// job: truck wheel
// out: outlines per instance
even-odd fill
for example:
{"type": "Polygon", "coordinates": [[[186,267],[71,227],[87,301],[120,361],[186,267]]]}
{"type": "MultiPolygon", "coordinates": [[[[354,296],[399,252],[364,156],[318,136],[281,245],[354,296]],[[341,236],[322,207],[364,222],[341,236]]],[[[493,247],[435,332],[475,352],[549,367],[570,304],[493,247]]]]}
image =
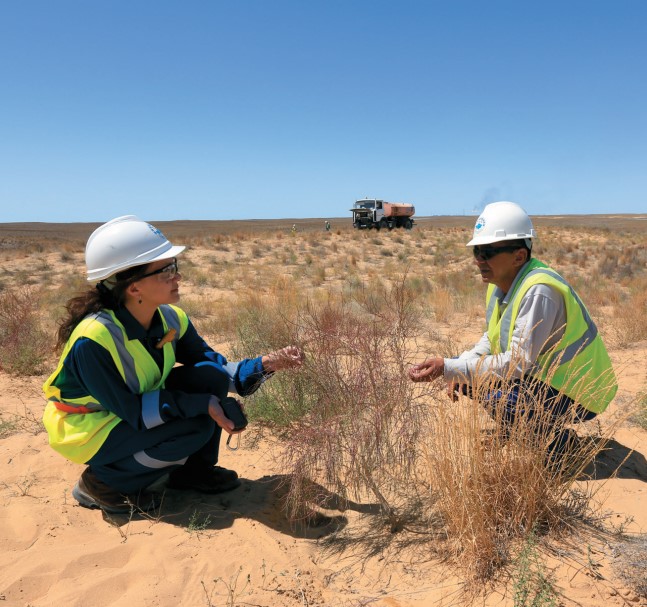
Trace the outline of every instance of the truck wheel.
{"type": "Polygon", "coordinates": [[[411,219],[409,218],[405,221],[404,225],[405,229],[409,230],[412,229],[413,225],[413,223],[411,219]]]}
{"type": "Polygon", "coordinates": [[[353,225],[354,229],[358,229],[359,227],[359,223],[357,222],[353,222],[353,225]]]}
{"type": "Polygon", "coordinates": [[[388,229],[389,225],[387,220],[383,218],[382,218],[379,223],[379,228],[382,229],[388,229]]]}

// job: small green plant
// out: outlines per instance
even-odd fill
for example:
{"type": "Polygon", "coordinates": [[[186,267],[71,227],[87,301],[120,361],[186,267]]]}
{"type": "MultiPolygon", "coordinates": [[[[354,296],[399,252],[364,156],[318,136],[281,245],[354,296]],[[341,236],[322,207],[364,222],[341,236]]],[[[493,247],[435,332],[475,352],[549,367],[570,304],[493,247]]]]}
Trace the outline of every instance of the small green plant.
{"type": "Polygon", "coordinates": [[[609,525],[613,533],[620,537],[624,536],[627,531],[627,529],[631,524],[635,522],[635,518],[629,515],[625,515],[623,519],[617,524],[611,523],[609,525]]]}
{"type": "Polygon", "coordinates": [[[558,596],[550,578],[546,573],[538,551],[536,536],[533,530],[529,535],[516,560],[513,575],[513,591],[514,607],[558,607],[558,596]]]}
{"type": "Polygon", "coordinates": [[[23,414],[15,414],[8,418],[2,419],[0,416],[0,438],[5,438],[12,435],[25,432],[36,435],[43,430],[42,422],[40,416],[36,415],[33,411],[25,407],[23,414]]]}
{"type": "Polygon", "coordinates": [[[189,523],[187,528],[187,532],[192,533],[199,533],[205,531],[208,527],[211,521],[211,517],[207,514],[205,515],[201,512],[196,511],[195,509],[189,519],[189,523]]]}

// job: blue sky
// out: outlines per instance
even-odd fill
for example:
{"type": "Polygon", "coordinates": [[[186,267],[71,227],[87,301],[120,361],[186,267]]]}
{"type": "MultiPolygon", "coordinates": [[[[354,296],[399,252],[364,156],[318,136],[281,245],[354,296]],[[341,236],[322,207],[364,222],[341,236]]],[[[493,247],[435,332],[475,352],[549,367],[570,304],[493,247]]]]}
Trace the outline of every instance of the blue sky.
{"type": "Polygon", "coordinates": [[[130,212],[149,220],[344,217],[355,199],[367,196],[416,204],[418,216],[469,213],[496,199],[514,200],[532,214],[647,213],[647,3],[642,0],[445,1],[316,1],[20,0],[0,3],[0,221],[103,221],[130,212]]]}

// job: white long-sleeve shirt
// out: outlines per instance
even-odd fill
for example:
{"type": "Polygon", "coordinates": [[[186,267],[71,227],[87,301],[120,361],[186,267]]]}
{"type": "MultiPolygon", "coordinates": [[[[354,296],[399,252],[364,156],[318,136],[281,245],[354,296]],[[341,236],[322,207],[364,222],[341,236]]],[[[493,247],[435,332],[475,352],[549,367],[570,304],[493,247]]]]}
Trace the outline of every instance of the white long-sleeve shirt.
{"type": "MultiPolygon", "coordinates": [[[[505,352],[492,355],[487,330],[474,347],[464,352],[457,358],[444,358],[444,379],[448,382],[463,383],[466,379],[471,385],[475,378],[493,374],[502,378],[523,378],[541,354],[557,343],[564,334],[566,321],[565,302],[560,293],[545,284],[537,284],[528,289],[521,302],[512,335],[510,347],[505,352]]],[[[503,312],[509,302],[509,294],[514,292],[515,284],[522,272],[520,271],[508,292],[499,301],[499,309],[503,312]]]]}

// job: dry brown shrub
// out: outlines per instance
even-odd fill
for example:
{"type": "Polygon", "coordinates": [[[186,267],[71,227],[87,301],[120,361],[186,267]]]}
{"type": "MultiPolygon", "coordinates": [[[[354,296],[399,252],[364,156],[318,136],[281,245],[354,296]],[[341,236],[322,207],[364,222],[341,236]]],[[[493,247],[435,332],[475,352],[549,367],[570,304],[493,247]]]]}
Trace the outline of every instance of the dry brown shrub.
{"type": "MultiPolygon", "coordinates": [[[[427,396],[432,412],[428,424],[429,429],[424,438],[425,484],[429,488],[424,513],[431,527],[434,523],[446,541],[433,543],[432,550],[442,557],[455,559],[471,581],[490,579],[513,562],[520,543],[535,533],[549,542],[568,534],[587,532],[593,496],[600,487],[582,485],[591,469],[590,465],[625,417],[607,417],[605,426],[577,423],[572,407],[569,415],[556,422],[537,402],[544,402],[545,386],[537,382],[527,390],[519,391],[515,405],[518,413],[512,421],[505,416],[503,407],[498,407],[493,414],[485,413],[493,392],[504,401],[516,390],[514,377],[494,381],[490,378],[472,382],[472,398],[462,397],[453,405],[433,391],[427,396]],[[560,446],[566,450],[560,457],[556,449],[560,446]]],[[[590,383],[584,376],[577,385],[589,387],[590,383]]]]}
{"type": "Polygon", "coordinates": [[[647,339],[647,275],[640,280],[636,280],[633,285],[634,290],[615,306],[615,314],[612,323],[612,329],[613,341],[616,346],[624,348],[638,341],[647,339]]]}
{"type": "Polygon", "coordinates": [[[19,289],[0,292],[0,369],[8,373],[20,375],[35,375],[42,372],[45,363],[53,350],[51,337],[43,329],[39,311],[40,307],[38,292],[34,288],[24,287],[19,289]]]}
{"type": "Polygon", "coordinates": [[[333,492],[343,500],[356,499],[368,492],[377,502],[394,530],[401,525],[401,509],[408,492],[401,479],[413,477],[416,459],[414,446],[424,426],[421,421],[426,409],[416,405],[413,396],[414,386],[404,374],[408,358],[406,345],[418,330],[412,297],[401,285],[390,290],[374,283],[375,291],[366,288],[351,297],[331,296],[322,304],[309,300],[300,307],[296,326],[298,338],[308,351],[307,361],[299,375],[308,391],[288,390],[279,381],[267,386],[266,393],[283,410],[294,409],[297,399],[303,403],[298,409],[303,415],[290,421],[283,465],[292,472],[287,505],[293,517],[299,517],[318,501],[320,492],[333,492]]]}

